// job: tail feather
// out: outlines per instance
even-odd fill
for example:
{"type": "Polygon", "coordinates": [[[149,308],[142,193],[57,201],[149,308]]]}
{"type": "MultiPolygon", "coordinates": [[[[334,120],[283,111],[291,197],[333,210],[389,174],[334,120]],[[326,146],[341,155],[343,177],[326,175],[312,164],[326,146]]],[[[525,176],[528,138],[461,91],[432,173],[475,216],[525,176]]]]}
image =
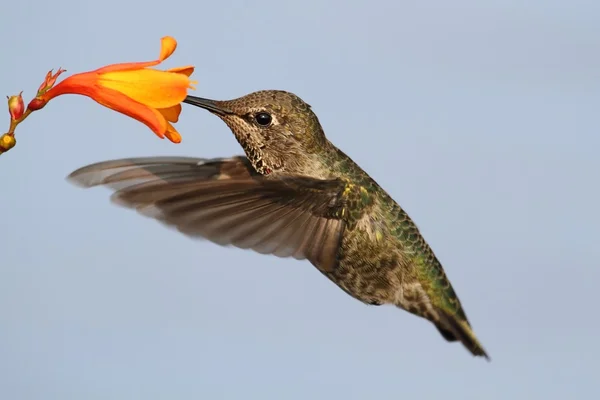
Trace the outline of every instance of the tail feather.
{"type": "Polygon", "coordinates": [[[449,342],[454,342],[458,341],[458,338],[449,330],[442,326],[438,325],[435,326],[443,337],[445,339],[449,342]]]}
{"type": "Polygon", "coordinates": [[[489,361],[491,360],[485,350],[476,337],[468,321],[459,319],[450,315],[446,312],[438,308],[437,310],[439,321],[436,326],[444,338],[450,342],[459,341],[475,356],[483,356],[489,361]]]}

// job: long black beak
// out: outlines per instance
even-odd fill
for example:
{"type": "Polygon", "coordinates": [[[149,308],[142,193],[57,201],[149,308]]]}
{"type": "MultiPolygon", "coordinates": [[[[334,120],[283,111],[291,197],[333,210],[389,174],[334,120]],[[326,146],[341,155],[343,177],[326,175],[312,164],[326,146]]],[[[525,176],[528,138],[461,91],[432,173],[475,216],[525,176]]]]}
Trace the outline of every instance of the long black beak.
{"type": "Polygon", "coordinates": [[[183,102],[192,105],[202,108],[214,113],[221,115],[232,114],[233,112],[219,104],[220,102],[213,100],[192,96],[187,96],[183,102]]]}

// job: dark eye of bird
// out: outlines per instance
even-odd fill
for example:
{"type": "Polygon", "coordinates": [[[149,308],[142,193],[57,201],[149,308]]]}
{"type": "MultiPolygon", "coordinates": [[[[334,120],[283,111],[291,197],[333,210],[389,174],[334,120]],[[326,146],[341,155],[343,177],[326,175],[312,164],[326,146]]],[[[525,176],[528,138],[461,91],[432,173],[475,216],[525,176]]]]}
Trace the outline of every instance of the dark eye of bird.
{"type": "Polygon", "coordinates": [[[255,119],[258,125],[263,126],[268,126],[272,121],[272,116],[269,114],[265,112],[261,112],[261,113],[256,114],[255,119]]]}

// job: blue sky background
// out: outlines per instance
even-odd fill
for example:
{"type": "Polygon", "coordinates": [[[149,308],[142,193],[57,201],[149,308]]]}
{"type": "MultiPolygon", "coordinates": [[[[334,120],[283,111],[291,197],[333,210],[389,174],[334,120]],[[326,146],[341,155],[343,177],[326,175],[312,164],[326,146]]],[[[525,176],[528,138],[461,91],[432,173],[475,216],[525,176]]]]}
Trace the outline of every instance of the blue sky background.
{"type": "Polygon", "coordinates": [[[242,151],[223,122],[202,110],[185,107],[178,127],[184,138],[179,146],[158,139],[143,125],[76,95],[59,98],[19,127],[17,147],[0,158],[0,398],[5,399],[477,399],[554,399],[598,397],[600,245],[599,132],[600,116],[600,3],[596,0],[390,1],[115,1],[7,2],[0,18],[0,35],[4,41],[0,75],[0,93],[8,95],[24,90],[29,100],[48,69],[62,66],[72,74],[116,62],[150,60],[158,55],[160,36],[173,35],[180,45],[166,66],[196,64],[197,95],[225,100],[264,88],[294,91],[314,107],[329,138],[369,172],[412,216],[444,265],[492,362],[472,358],[459,344],[447,344],[431,324],[392,307],[367,307],[346,295],[306,262],[284,260],[188,239],[134,213],[110,204],[108,189],[81,190],[63,179],[74,169],[93,162],[120,157],[157,155],[232,156],[242,151]]]}

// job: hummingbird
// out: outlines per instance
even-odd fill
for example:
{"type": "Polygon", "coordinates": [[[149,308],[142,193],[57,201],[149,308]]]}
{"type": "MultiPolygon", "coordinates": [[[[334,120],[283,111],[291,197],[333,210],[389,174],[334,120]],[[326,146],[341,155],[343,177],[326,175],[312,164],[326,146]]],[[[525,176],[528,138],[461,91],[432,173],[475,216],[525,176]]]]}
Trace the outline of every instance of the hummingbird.
{"type": "Polygon", "coordinates": [[[389,304],[431,321],[446,341],[461,342],[472,355],[490,358],[475,335],[461,304],[440,262],[412,220],[398,203],[349,157],[327,139],[319,119],[309,104],[293,93],[279,90],[262,90],[232,100],[220,101],[187,95],[184,103],[204,109],[217,116],[229,127],[245,154],[226,158],[146,157],[105,161],[83,167],[71,173],[67,179],[81,187],[107,186],[114,191],[110,199],[117,204],[132,209],[190,237],[279,257],[306,260],[347,294],[365,304],[377,306],[389,304]]]}

